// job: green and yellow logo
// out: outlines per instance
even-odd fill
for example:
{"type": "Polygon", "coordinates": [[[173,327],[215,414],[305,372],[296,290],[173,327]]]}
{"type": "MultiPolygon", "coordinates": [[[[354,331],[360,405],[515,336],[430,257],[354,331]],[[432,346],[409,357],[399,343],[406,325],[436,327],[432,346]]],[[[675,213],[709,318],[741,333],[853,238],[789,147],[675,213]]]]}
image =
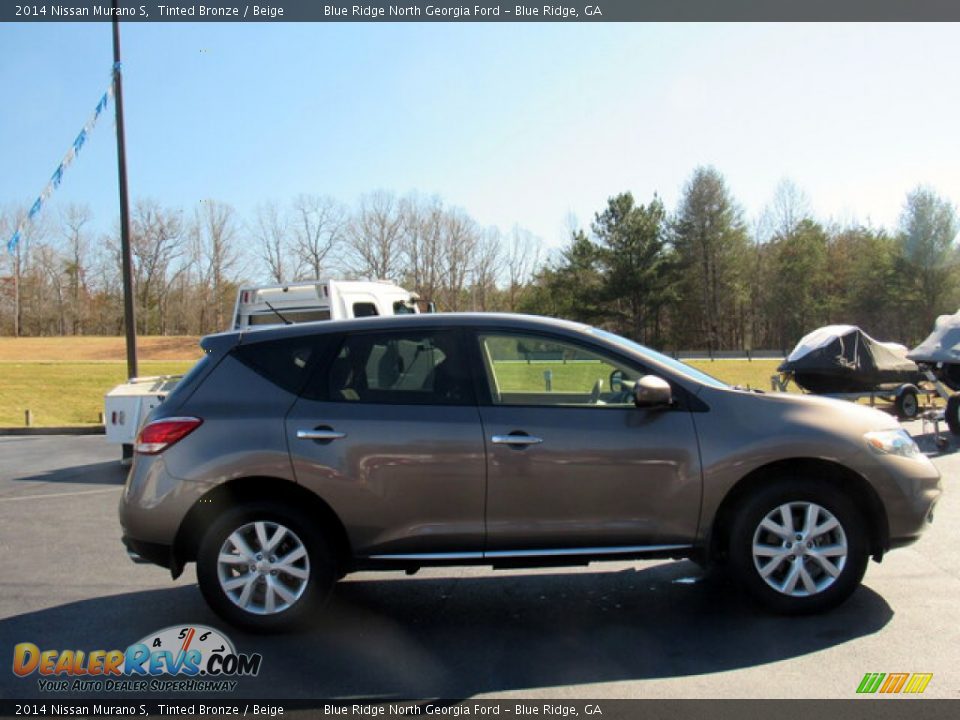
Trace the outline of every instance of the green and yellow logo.
{"type": "Polygon", "coordinates": [[[857,694],[919,694],[923,693],[933,677],[933,673],[872,673],[868,672],[864,676],[857,689],[857,694]]]}

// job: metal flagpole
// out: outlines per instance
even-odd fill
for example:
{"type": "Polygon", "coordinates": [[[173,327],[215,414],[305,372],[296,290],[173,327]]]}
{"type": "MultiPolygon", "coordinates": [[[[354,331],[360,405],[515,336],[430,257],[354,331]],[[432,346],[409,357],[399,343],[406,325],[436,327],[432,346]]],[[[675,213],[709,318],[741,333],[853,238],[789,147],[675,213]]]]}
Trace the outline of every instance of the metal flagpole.
{"type": "Polygon", "coordinates": [[[135,312],[133,289],[132,257],[130,245],[130,225],[126,167],[125,140],[123,110],[118,11],[118,0],[112,1],[114,13],[112,17],[114,69],[113,81],[117,132],[117,147],[120,205],[122,263],[124,306],[124,320],[126,340],[127,372],[129,378],[137,377],[138,373],[135,312]]]}

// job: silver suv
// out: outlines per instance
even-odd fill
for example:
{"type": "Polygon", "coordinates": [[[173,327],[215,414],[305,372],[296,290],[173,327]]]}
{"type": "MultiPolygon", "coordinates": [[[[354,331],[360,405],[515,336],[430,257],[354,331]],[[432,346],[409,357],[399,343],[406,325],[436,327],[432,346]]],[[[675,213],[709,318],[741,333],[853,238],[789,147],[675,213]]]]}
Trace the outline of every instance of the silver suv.
{"type": "Polygon", "coordinates": [[[552,319],[496,314],[441,314],[306,324],[209,336],[201,341],[206,354],[141,429],[120,509],[125,543],[134,559],[153,561],[179,576],[186,562],[196,561],[199,586],[210,606],[229,622],[252,629],[273,630],[302,620],[319,607],[336,579],[356,570],[413,570],[428,565],[475,564],[509,567],[655,557],[684,558],[729,565],[749,593],[773,610],[792,614],[825,610],[845,600],[860,583],[869,557],[916,540],[929,521],[940,492],[939,473],[892,417],[863,406],[810,396],[763,394],[732,388],[682,363],[603,330],[552,319]]]}

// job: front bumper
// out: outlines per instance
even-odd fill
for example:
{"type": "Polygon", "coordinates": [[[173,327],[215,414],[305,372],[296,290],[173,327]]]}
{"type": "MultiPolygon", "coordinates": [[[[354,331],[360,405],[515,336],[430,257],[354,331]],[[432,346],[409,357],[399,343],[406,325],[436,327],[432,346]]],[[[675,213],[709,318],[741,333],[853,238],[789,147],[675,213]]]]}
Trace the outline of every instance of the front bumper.
{"type": "Polygon", "coordinates": [[[932,522],[935,506],[942,494],[942,481],[940,473],[927,458],[920,462],[910,459],[886,457],[870,476],[886,509],[889,531],[889,545],[891,549],[908,545],[916,541],[932,522]]]}

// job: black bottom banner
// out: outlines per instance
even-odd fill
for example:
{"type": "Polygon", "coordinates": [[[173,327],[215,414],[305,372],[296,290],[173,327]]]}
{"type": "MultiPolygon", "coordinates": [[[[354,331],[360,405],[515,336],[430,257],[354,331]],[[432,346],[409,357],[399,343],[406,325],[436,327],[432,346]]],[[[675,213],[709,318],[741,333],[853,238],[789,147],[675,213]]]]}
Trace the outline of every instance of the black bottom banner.
{"type": "Polygon", "coordinates": [[[398,718],[533,718],[540,720],[583,718],[599,720],[760,720],[808,720],[819,717],[840,720],[883,720],[899,718],[935,720],[959,717],[960,709],[957,701],[910,698],[831,700],[586,700],[420,700],[415,701],[271,700],[221,699],[200,700],[96,701],[85,698],[48,700],[0,700],[0,717],[69,717],[74,718],[167,717],[331,718],[394,720],[398,718]]]}

